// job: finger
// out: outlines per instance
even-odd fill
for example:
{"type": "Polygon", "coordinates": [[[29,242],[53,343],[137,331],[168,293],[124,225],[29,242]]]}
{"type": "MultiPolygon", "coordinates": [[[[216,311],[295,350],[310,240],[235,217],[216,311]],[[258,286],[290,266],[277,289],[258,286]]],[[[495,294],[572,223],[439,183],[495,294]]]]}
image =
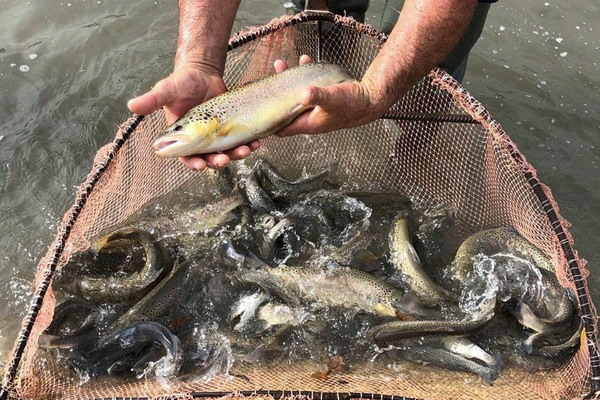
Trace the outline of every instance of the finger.
{"type": "Polygon", "coordinates": [[[232,160],[240,160],[245,158],[249,156],[251,152],[257,150],[260,146],[260,142],[256,140],[248,144],[226,151],[225,154],[232,160]]]}
{"type": "Polygon", "coordinates": [[[250,147],[251,151],[254,151],[260,148],[261,144],[260,145],[260,141],[256,140],[254,141],[249,143],[248,146],[250,147]]]}
{"type": "Polygon", "coordinates": [[[309,87],[304,93],[301,101],[304,106],[311,106],[313,107],[318,106],[322,106],[329,103],[331,96],[329,92],[326,88],[313,87],[309,87]]]}
{"type": "Polygon", "coordinates": [[[170,125],[172,124],[181,117],[181,114],[176,114],[170,111],[171,110],[165,107],[164,110],[164,112],[167,124],[170,125]]]}
{"type": "Polygon", "coordinates": [[[289,68],[288,67],[287,63],[283,60],[279,59],[274,62],[274,66],[276,73],[279,73],[284,71],[289,68]]]}
{"type": "Polygon", "coordinates": [[[203,158],[206,162],[209,167],[212,168],[216,169],[220,169],[224,167],[230,162],[230,158],[226,154],[220,153],[210,153],[212,154],[207,154],[203,156],[203,158]]]}
{"type": "Polygon", "coordinates": [[[168,78],[162,80],[156,84],[154,88],[148,92],[136,98],[129,100],[127,105],[131,112],[138,114],[149,114],[168,104],[172,103],[176,97],[176,91],[172,82],[168,78]]]}
{"type": "Polygon", "coordinates": [[[190,169],[197,171],[201,171],[207,168],[207,164],[205,160],[198,156],[194,156],[190,157],[179,157],[179,161],[183,163],[184,165],[190,169]]]}
{"type": "Polygon", "coordinates": [[[308,64],[312,62],[312,60],[310,56],[306,55],[302,55],[299,60],[299,64],[302,65],[308,64]]]}
{"type": "Polygon", "coordinates": [[[240,160],[250,155],[251,151],[250,147],[246,145],[243,145],[225,152],[230,159],[233,160],[240,160]]]}
{"type": "Polygon", "coordinates": [[[314,111],[310,111],[301,115],[292,122],[292,123],[276,133],[277,136],[282,137],[295,136],[293,135],[303,134],[320,133],[312,126],[311,121],[310,114],[314,111]]]}

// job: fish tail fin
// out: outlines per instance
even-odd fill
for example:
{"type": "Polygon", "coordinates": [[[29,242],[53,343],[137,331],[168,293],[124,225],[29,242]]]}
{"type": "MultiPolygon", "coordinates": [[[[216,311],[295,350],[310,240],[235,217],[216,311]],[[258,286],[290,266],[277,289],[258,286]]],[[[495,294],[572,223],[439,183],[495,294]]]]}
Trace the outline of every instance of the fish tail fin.
{"type": "Polygon", "coordinates": [[[426,311],[422,302],[414,291],[408,291],[402,298],[402,300],[398,303],[397,312],[399,318],[404,315],[404,316],[415,317],[413,316],[425,317],[428,315],[426,311]]]}

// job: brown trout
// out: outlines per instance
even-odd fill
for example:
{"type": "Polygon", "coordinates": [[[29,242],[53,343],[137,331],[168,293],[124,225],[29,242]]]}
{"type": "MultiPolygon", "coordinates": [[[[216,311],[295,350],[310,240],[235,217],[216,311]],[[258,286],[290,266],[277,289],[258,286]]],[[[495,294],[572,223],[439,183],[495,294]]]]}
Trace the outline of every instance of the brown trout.
{"type": "Polygon", "coordinates": [[[422,268],[419,258],[411,242],[408,227],[408,222],[403,212],[392,221],[389,237],[390,260],[394,267],[394,277],[406,283],[410,289],[414,291],[423,303],[428,306],[435,306],[443,302],[450,300],[458,300],[458,296],[444,289],[431,279],[422,268]]]}
{"type": "Polygon", "coordinates": [[[280,73],[263,78],[226,92],[192,109],[165,130],[164,135],[154,142],[155,153],[162,157],[180,157],[226,150],[270,135],[290,124],[295,118],[310,108],[301,104],[302,97],[309,86],[322,87],[355,80],[346,70],[339,66],[327,63],[313,63],[289,69],[280,73]]]}
{"type": "Polygon", "coordinates": [[[265,267],[259,270],[239,272],[239,279],[244,282],[257,284],[275,293],[286,302],[293,305],[305,303],[321,307],[334,307],[357,308],[377,315],[395,317],[402,319],[414,319],[414,317],[423,315],[417,300],[412,296],[412,292],[405,293],[367,273],[346,267],[336,267],[324,269],[316,267],[308,267],[280,265],[276,268],[265,267]]]}

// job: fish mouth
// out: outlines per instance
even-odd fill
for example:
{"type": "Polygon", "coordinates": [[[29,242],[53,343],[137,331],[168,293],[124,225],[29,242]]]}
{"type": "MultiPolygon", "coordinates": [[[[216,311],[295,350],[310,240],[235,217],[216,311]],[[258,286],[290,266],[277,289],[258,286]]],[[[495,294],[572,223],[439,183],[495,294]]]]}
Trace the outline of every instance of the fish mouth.
{"type": "Polygon", "coordinates": [[[184,140],[188,138],[182,137],[164,136],[159,138],[153,143],[153,147],[157,155],[161,157],[173,157],[188,156],[194,153],[190,153],[189,140],[184,140]]]}
{"type": "Polygon", "coordinates": [[[172,144],[177,143],[177,141],[171,140],[167,141],[166,141],[154,144],[154,148],[158,151],[159,151],[164,148],[169,146],[172,144]]]}

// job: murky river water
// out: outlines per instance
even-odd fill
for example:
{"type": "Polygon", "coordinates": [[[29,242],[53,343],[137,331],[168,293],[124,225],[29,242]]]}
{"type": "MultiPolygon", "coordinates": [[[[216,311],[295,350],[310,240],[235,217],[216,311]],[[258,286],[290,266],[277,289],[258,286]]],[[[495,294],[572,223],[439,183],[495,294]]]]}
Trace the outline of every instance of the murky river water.
{"type": "MultiPolygon", "coordinates": [[[[3,359],[11,347],[28,303],[28,291],[36,263],[54,236],[57,223],[74,198],[74,190],[90,169],[93,157],[99,147],[112,139],[116,125],[128,115],[125,106],[127,99],[144,91],[170,70],[176,42],[177,9],[174,1],[124,0],[0,1],[0,353],[3,359]]],[[[563,215],[571,222],[577,248],[593,274],[589,282],[596,302],[600,301],[600,258],[597,254],[600,208],[600,186],[598,180],[600,165],[599,57],[600,37],[597,1],[502,1],[492,7],[482,39],[472,53],[464,85],[492,112],[537,170],[542,180],[551,187],[563,215]]],[[[234,29],[265,23],[285,11],[278,0],[245,0],[234,29]]],[[[383,0],[373,0],[366,21],[378,27],[383,0]]]]}

